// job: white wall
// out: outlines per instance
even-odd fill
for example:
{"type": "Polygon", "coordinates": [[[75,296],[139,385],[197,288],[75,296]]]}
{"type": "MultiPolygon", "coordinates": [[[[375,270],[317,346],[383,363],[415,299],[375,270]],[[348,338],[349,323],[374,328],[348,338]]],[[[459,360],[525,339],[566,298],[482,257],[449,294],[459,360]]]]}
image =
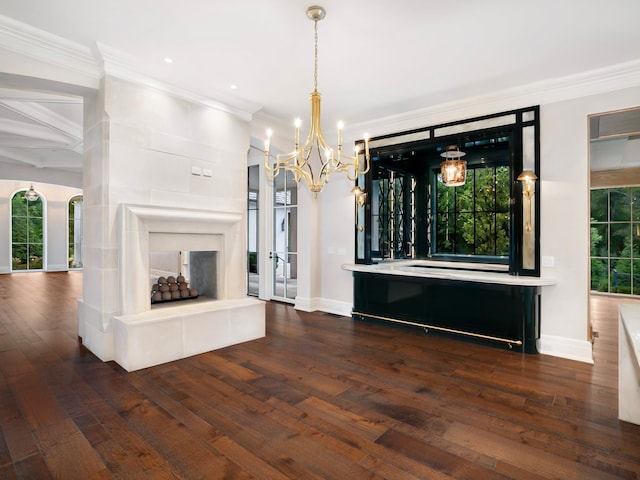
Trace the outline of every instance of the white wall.
{"type": "Polygon", "coordinates": [[[321,239],[319,243],[318,262],[322,266],[321,289],[321,310],[343,315],[350,315],[353,303],[352,273],[341,268],[344,263],[353,263],[355,258],[355,239],[354,235],[355,209],[355,199],[351,192],[354,182],[349,181],[345,176],[335,175],[323,190],[321,194],[320,226],[322,224],[321,239]]]}
{"type": "Polygon", "coordinates": [[[640,105],[640,87],[541,105],[541,252],[543,256],[554,257],[554,268],[543,268],[542,275],[554,276],[558,285],[544,289],[542,303],[541,350],[546,353],[587,361],[589,269],[589,148],[588,115],[627,108],[640,105]]]}
{"type": "MultiPolygon", "coordinates": [[[[82,194],[82,189],[34,182],[34,189],[44,197],[46,230],[45,235],[45,262],[43,268],[46,271],[68,270],[68,201],[74,196],[82,194]]],[[[19,190],[28,189],[32,182],[10,180],[0,180],[0,273],[9,273],[11,269],[11,215],[10,202],[13,195],[19,190]]]]}

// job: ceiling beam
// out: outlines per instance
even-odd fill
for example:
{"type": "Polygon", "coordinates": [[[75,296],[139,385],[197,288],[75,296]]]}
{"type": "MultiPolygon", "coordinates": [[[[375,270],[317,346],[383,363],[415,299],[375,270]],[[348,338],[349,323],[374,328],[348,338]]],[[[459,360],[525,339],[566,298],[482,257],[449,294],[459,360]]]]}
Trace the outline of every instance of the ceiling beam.
{"type": "Polygon", "coordinates": [[[62,116],[48,108],[37,103],[17,101],[18,100],[0,100],[0,105],[28,119],[37,124],[54,130],[76,141],[81,140],[83,135],[82,126],[71,120],[62,116]]]}
{"type": "MultiPolygon", "coordinates": [[[[45,141],[53,142],[59,149],[71,144],[75,145],[79,139],[63,133],[56,129],[51,128],[41,124],[41,125],[13,120],[5,118],[0,118],[0,134],[3,133],[11,135],[45,141]]],[[[2,146],[6,146],[10,141],[5,138],[2,142],[2,146]]]]}

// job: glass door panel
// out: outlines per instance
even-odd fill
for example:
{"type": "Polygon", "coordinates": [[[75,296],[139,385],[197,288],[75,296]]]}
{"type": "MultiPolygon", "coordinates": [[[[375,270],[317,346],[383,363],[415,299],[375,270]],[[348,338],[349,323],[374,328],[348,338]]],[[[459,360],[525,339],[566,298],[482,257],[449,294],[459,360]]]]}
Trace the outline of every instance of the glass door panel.
{"type": "Polygon", "coordinates": [[[292,303],[297,293],[297,185],[291,172],[282,172],[274,179],[273,220],[273,229],[274,235],[271,255],[273,272],[273,285],[272,298],[292,303]]]}
{"type": "Polygon", "coordinates": [[[260,165],[253,165],[248,167],[248,181],[247,228],[248,235],[247,252],[247,291],[248,295],[259,296],[259,270],[260,266],[259,257],[259,181],[260,165]]]}

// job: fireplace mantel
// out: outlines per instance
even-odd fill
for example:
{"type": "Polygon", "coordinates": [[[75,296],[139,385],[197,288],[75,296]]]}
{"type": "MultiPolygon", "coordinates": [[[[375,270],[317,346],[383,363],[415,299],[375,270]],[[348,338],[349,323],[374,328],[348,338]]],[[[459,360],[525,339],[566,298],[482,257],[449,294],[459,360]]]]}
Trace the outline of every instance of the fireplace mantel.
{"type": "Polygon", "coordinates": [[[119,208],[118,257],[118,277],[119,313],[112,317],[114,337],[114,359],[124,368],[130,371],[178,359],[230,345],[263,337],[265,333],[264,302],[246,296],[246,246],[244,218],[243,213],[123,204],[119,208]],[[149,260],[150,246],[154,241],[169,245],[177,250],[200,250],[215,251],[219,254],[216,267],[217,285],[217,299],[187,306],[182,302],[152,310],[149,289],[149,260]]]}
{"type": "Polygon", "coordinates": [[[154,234],[175,235],[182,237],[186,250],[203,249],[202,244],[208,241],[206,235],[215,236],[220,239],[211,240],[209,250],[220,252],[221,261],[218,267],[218,299],[238,298],[245,295],[246,291],[244,284],[242,271],[244,251],[239,251],[238,245],[244,245],[242,238],[243,215],[237,213],[177,208],[123,204],[120,209],[119,258],[119,307],[121,315],[132,315],[150,310],[149,281],[149,266],[150,236],[154,234]],[[190,249],[189,244],[195,247],[190,249]]]}

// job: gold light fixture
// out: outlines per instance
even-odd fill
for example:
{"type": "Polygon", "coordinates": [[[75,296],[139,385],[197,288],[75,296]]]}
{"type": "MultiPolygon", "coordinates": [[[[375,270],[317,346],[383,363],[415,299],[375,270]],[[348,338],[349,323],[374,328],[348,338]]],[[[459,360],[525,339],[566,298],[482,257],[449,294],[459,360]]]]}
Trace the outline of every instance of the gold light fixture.
{"type": "Polygon", "coordinates": [[[359,161],[359,147],[356,146],[354,156],[346,155],[342,152],[342,131],[344,127],[343,121],[338,123],[338,136],[337,151],[330,147],[322,134],[320,113],[321,95],[317,90],[318,70],[318,21],[326,17],[325,8],[318,6],[310,6],[306,13],[307,17],[314,22],[315,40],[314,90],[310,95],[311,105],[311,128],[303,144],[299,146],[299,130],[302,123],[297,118],[295,122],[295,147],[293,151],[285,154],[277,154],[274,166],[270,165],[271,161],[269,155],[270,139],[272,135],[271,129],[267,129],[267,139],[265,143],[265,169],[269,178],[274,178],[283,170],[292,172],[297,183],[303,178],[310,190],[317,196],[329,179],[330,175],[339,172],[344,172],[351,181],[355,181],[359,176],[368,172],[370,167],[369,142],[368,135],[364,135],[364,162],[359,161]]]}
{"type": "Polygon", "coordinates": [[[465,185],[466,177],[466,170],[467,162],[460,158],[467,154],[460,151],[456,145],[451,145],[446,148],[445,152],[441,153],[441,157],[446,158],[440,165],[442,182],[445,186],[454,187],[465,185]]]}
{"type": "Polygon", "coordinates": [[[525,231],[532,231],[532,198],[535,193],[535,182],[538,178],[532,170],[524,170],[517,178],[517,180],[522,182],[522,189],[523,199],[525,203],[525,206],[528,210],[528,214],[525,220],[525,231]]]}
{"type": "Polygon", "coordinates": [[[31,185],[29,189],[25,193],[24,198],[28,201],[36,201],[39,197],[38,193],[35,191],[33,185],[31,185]]]}
{"type": "Polygon", "coordinates": [[[351,191],[351,193],[355,195],[356,202],[360,207],[364,206],[366,199],[366,192],[363,190],[358,186],[354,186],[351,191]]]}

